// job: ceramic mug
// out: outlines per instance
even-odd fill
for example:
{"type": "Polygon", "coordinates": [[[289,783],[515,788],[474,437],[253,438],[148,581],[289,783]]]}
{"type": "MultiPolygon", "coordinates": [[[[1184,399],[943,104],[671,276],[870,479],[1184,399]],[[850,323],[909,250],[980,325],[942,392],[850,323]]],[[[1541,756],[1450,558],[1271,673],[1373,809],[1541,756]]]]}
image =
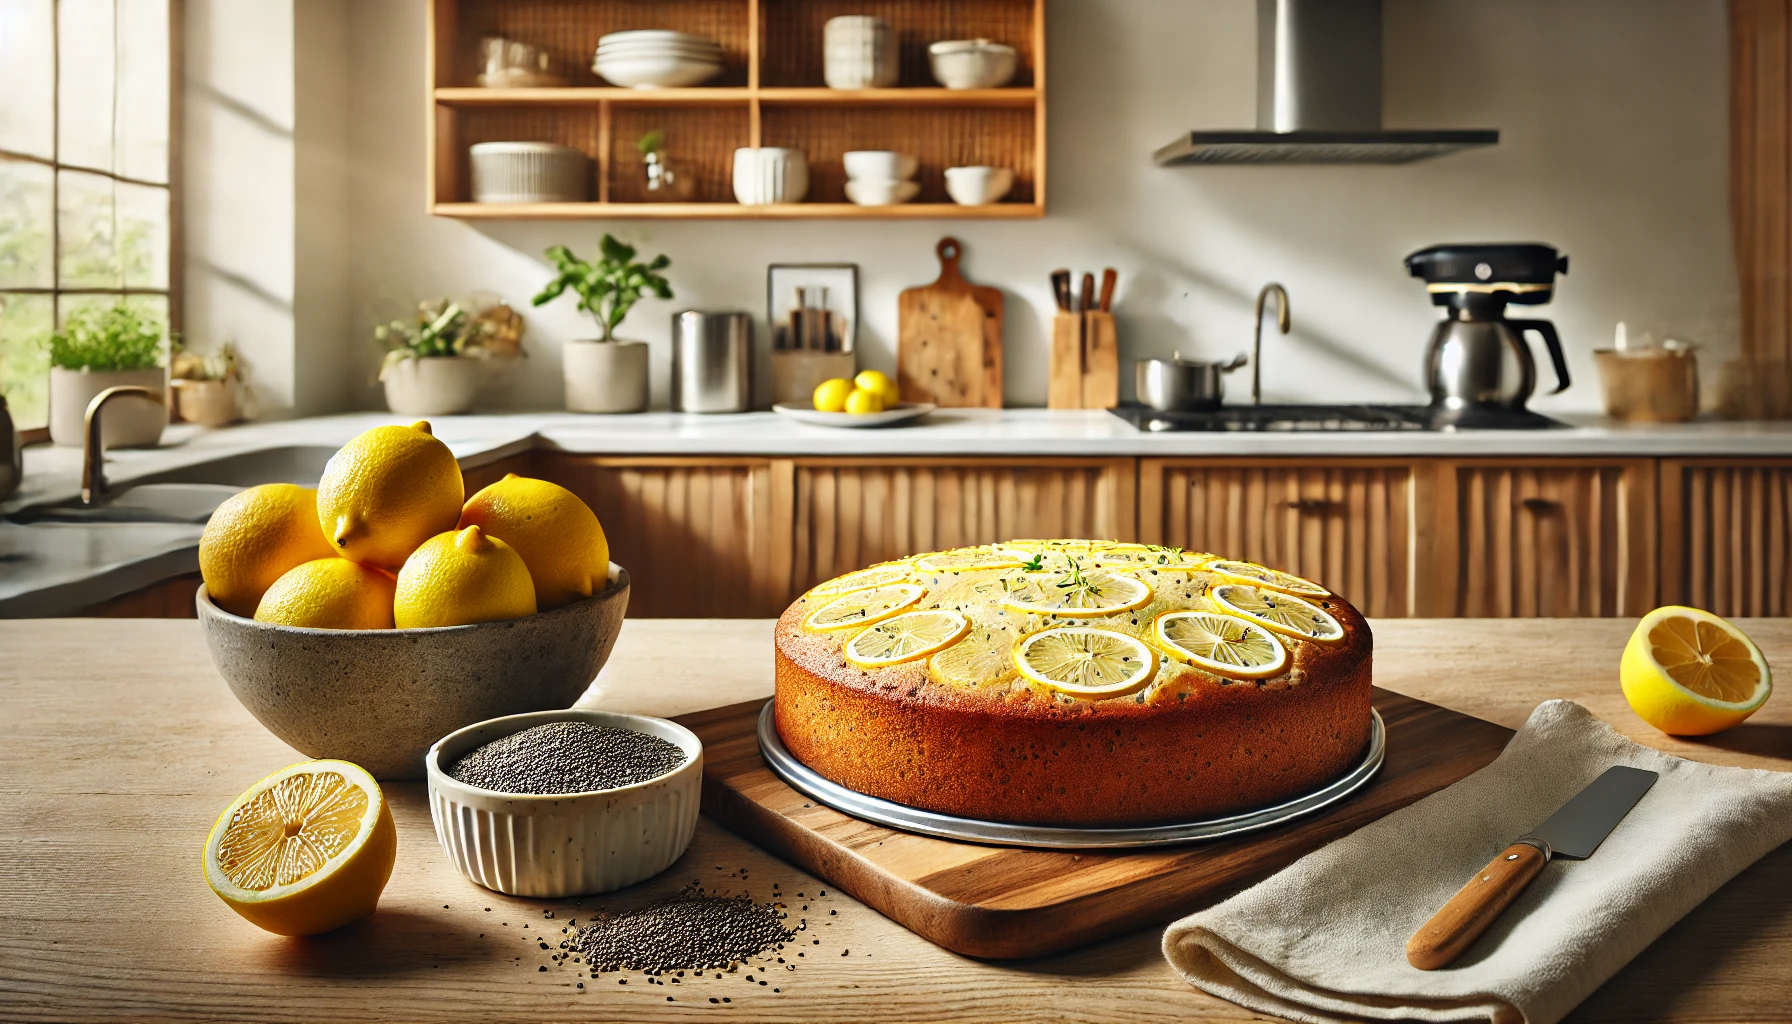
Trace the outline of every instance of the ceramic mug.
{"type": "Polygon", "coordinates": [[[830,88],[841,89],[885,88],[895,86],[900,78],[899,50],[896,37],[890,25],[880,18],[859,15],[837,17],[827,20],[824,29],[824,80],[830,88]]]}
{"type": "Polygon", "coordinates": [[[810,186],[806,157],[801,150],[777,147],[743,148],[735,150],[733,169],[733,188],[737,201],[743,205],[761,205],[802,202],[810,186]]]}

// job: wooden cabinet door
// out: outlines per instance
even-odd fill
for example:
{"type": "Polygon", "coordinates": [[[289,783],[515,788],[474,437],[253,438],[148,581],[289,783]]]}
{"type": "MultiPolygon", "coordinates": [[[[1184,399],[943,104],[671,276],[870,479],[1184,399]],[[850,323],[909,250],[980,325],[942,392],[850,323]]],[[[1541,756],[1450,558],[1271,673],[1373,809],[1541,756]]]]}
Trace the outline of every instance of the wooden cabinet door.
{"type": "Polygon", "coordinates": [[[1792,613],[1792,481],[1792,459],[1666,461],[1662,462],[1660,496],[1662,601],[1691,605],[1727,616],[1785,616],[1792,613]]]}
{"type": "Polygon", "coordinates": [[[1441,592],[1454,595],[1453,608],[1422,613],[1478,617],[1638,616],[1653,606],[1655,594],[1655,484],[1653,460],[1534,459],[1439,462],[1437,527],[1441,592]]]}
{"type": "Polygon", "coordinates": [[[1318,460],[1143,459],[1140,464],[1140,539],[1257,562],[1310,578],[1339,593],[1369,616],[1409,616],[1415,614],[1415,567],[1420,539],[1414,529],[1424,487],[1411,462],[1331,459],[1318,460]]]}
{"type": "Polygon", "coordinates": [[[771,460],[746,458],[602,457],[543,453],[543,475],[573,490],[594,509],[605,529],[614,561],[630,571],[631,591],[628,612],[630,617],[758,617],[779,615],[787,601],[775,547],[771,460]]]}
{"type": "Polygon", "coordinates": [[[872,563],[926,551],[1027,537],[1134,538],[1134,459],[1007,459],[941,458],[924,461],[884,459],[798,459],[794,466],[792,595],[832,577],[872,563]]]}

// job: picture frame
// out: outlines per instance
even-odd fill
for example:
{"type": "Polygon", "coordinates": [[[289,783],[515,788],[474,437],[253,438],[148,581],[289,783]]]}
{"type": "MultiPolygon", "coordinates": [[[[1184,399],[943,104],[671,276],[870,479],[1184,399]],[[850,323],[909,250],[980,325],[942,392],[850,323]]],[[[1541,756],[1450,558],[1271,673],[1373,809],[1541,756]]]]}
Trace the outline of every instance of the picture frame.
{"type": "Polygon", "coordinates": [[[767,322],[772,352],[816,352],[850,354],[855,351],[858,322],[858,266],[854,263],[769,264],[767,276],[767,322]]]}

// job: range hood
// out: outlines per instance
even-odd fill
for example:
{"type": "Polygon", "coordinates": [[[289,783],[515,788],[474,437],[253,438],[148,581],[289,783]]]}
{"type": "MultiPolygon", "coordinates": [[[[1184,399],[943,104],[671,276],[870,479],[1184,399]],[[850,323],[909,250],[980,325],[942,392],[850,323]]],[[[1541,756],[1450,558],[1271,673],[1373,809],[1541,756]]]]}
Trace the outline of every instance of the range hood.
{"type": "Polygon", "coordinates": [[[1258,0],[1258,35],[1257,130],[1197,130],[1157,150],[1153,157],[1158,165],[1237,163],[1406,163],[1468,148],[1498,144],[1499,131],[1491,129],[1390,130],[1382,128],[1382,16],[1380,0],[1258,0]]]}

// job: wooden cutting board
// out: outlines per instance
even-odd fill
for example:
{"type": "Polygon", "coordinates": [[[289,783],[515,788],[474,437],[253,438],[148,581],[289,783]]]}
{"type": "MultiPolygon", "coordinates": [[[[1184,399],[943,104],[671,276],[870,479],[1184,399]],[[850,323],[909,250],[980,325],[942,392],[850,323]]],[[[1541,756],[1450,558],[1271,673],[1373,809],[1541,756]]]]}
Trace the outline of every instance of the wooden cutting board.
{"type": "Polygon", "coordinates": [[[957,239],[947,236],[935,247],[941,263],[940,277],[932,284],[903,290],[899,295],[898,382],[903,401],[931,402],[944,407],[1002,408],[1004,297],[999,289],[973,285],[962,276],[958,265],[963,250],[957,239]]]}
{"type": "Polygon", "coordinates": [[[1050,954],[1144,926],[1161,924],[1214,902],[1278,870],[1316,848],[1466,776],[1495,759],[1512,735],[1510,729],[1378,688],[1373,699],[1386,724],[1387,754],[1377,778],[1351,798],[1308,818],[1256,834],[1163,850],[1079,853],[986,846],[914,835],[867,823],[830,809],[793,789],[772,773],[759,756],[755,730],[763,700],[679,717],[705,744],[702,810],[727,827],[850,893],[900,924],[945,948],[970,956],[1009,960],[1050,954]]]}

